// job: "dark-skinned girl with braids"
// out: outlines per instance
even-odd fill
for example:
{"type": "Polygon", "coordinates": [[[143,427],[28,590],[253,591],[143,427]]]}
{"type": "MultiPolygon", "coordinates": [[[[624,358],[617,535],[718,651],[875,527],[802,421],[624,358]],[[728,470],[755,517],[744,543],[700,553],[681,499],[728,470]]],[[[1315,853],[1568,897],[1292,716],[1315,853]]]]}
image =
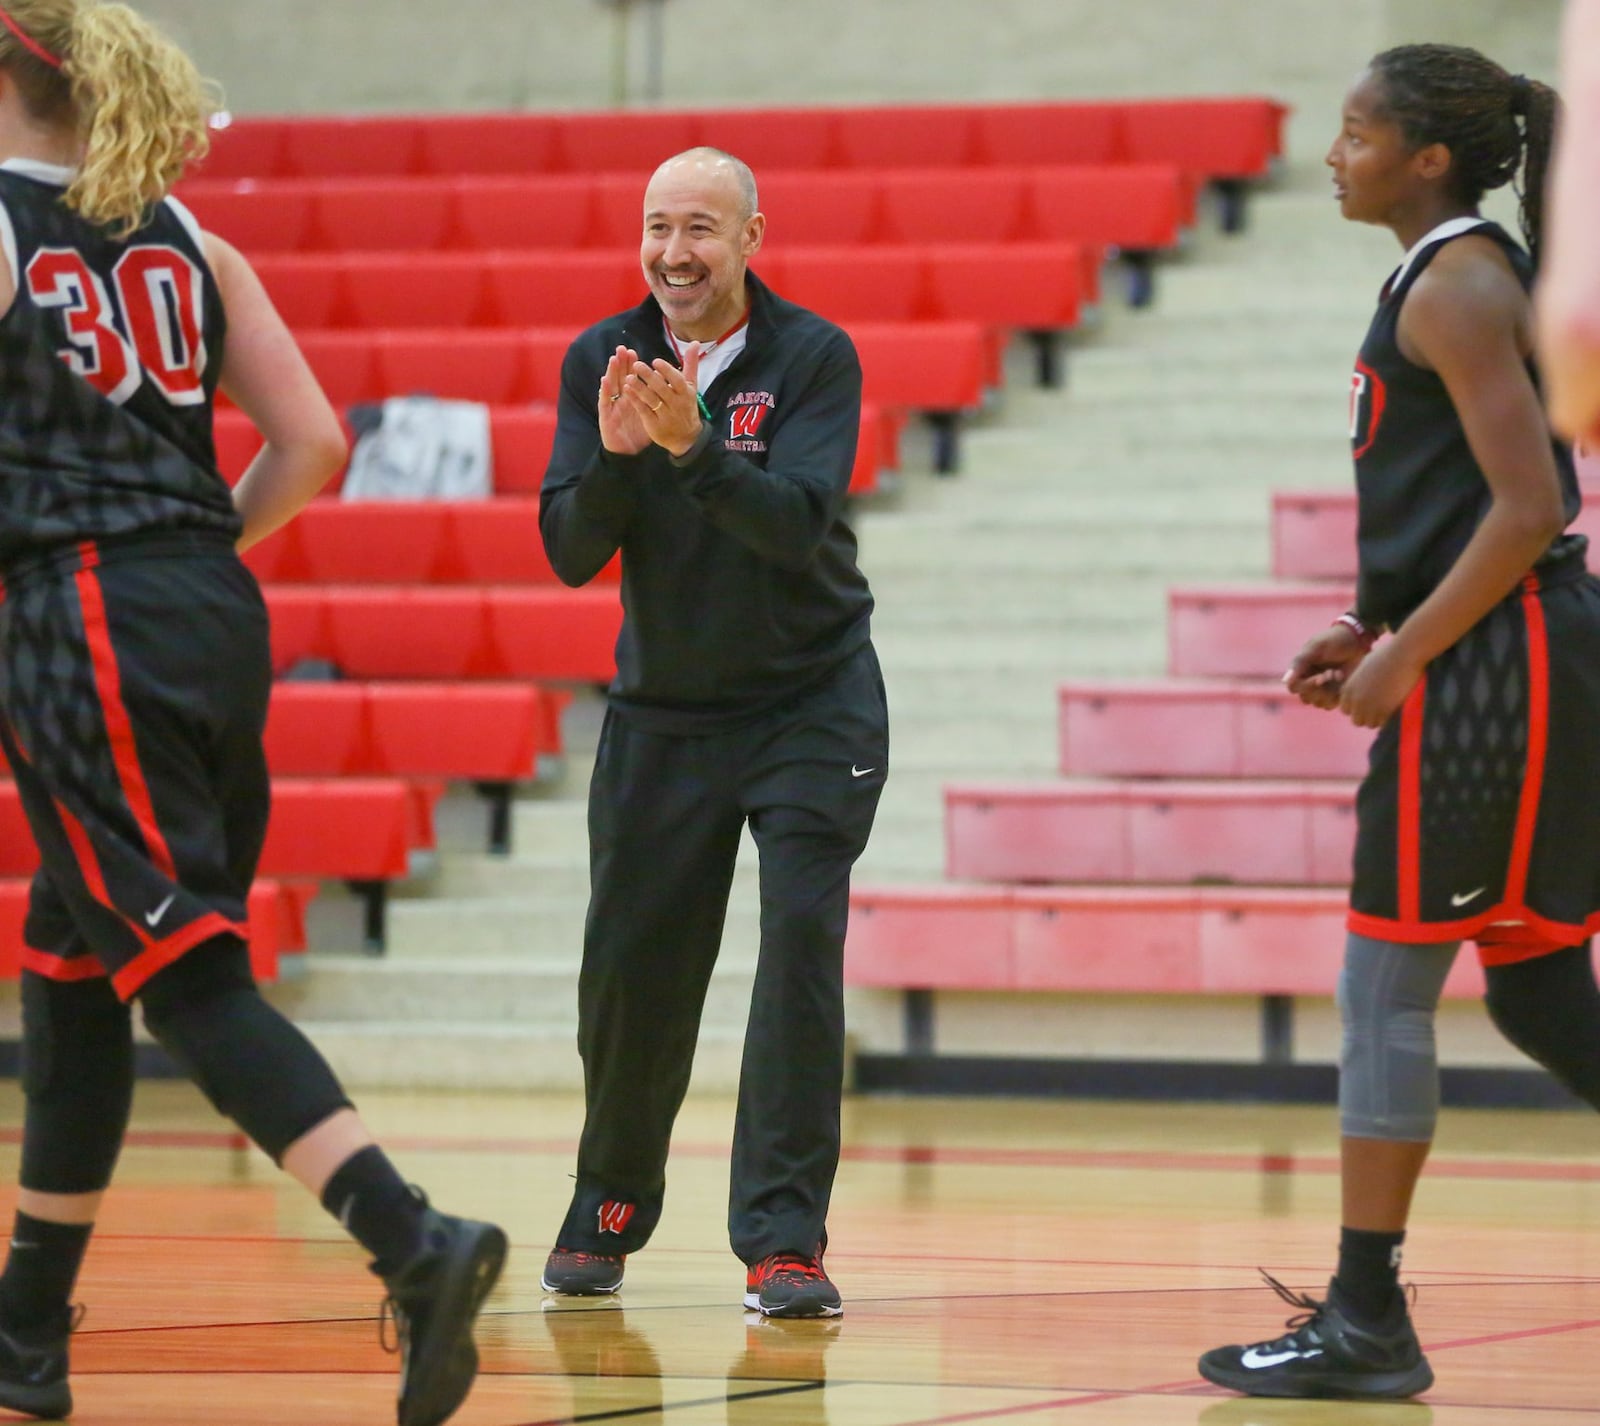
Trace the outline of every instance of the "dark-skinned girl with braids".
{"type": "Polygon", "coordinates": [[[1214,1383],[1256,1396],[1389,1398],[1416,1395],[1433,1383],[1397,1277],[1411,1200],[1434,1134],[1439,1098],[1434,1019],[1440,992],[1462,941],[1475,941],[1485,972],[1487,1009],[1500,1032],[1581,1098],[1600,1109],[1600,1003],[1587,939],[1600,920],[1600,586],[1586,571],[1584,538],[1563,533],[1580,504],[1569,451],[1550,433],[1536,384],[1530,293],[1541,235],[1543,187],[1558,103],[1553,91],[1458,46],[1409,45],[1378,54],[1350,90],[1328,159],[1342,216],[1390,228],[1406,256],[1385,285],[1355,367],[1350,396],[1359,516],[1358,602],[1297,653],[1284,680],[1302,700],[1378,731],[1360,793],[1346,956],[1339,984],[1342,1229],[1336,1271],[1324,1300],[1267,1281],[1300,1312],[1277,1339],[1207,1351],[1198,1367],[1214,1383]],[[1525,249],[1478,212],[1482,196],[1520,174],[1525,249]]]}

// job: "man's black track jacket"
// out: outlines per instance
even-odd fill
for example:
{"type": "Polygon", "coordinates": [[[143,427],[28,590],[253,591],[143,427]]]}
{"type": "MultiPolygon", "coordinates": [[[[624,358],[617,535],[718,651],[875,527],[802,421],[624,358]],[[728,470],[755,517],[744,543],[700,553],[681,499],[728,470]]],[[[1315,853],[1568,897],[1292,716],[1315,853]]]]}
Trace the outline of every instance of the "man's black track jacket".
{"type": "Polygon", "coordinates": [[[841,518],[859,433],[861,371],[852,343],[840,328],[775,294],[750,273],[747,345],[705,393],[710,428],[680,463],[655,445],[636,456],[618,456],[601,448],[596,407],[606,363],[620,344],[647,362],[672,357],[656,299],[590,327],[574,341],[563,363],[555,444],[541,489],[541,527],[546,553],[558,577],[573,587],[589,582],[621,549],[624,620],[616,649],[618,672],[610,690],[613,707],[651,729],[679,733],[708,732],[748,720],[814,683],[868,642],[872,597],[856,562],[855,536],[841,518]]]}

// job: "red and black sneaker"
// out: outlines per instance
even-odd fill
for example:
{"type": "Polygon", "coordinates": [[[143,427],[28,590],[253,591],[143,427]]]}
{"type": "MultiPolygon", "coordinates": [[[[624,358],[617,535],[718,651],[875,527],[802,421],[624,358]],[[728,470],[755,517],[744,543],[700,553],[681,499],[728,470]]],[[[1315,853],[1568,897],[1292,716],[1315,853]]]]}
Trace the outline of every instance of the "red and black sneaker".
{"type": "Polygon", "coordinates": [[[557,1245],[548,1255],[541,1278],[542,1287],[547,1291],[576,1296],[602,1295],[616,1292],[623,1282],[625,1256],[590,1253],[557,1245]]]}
{"type": "Polygon", "coordinates": [[[839,1316],[842,1312],[841,1296],[822,1266],[822,1253],[809,1256],[791,1253],[773,1254],[748,1268],[744,1306],[771,1317],[790,1318],[813,1318],[839,1316]]]}

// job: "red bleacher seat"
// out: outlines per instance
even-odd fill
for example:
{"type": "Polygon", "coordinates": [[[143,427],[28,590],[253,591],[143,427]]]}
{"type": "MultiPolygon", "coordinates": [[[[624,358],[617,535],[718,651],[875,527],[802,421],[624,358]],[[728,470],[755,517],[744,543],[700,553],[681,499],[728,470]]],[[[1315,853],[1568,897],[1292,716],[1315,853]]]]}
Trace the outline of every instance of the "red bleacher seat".
{"type": "Polygon", "coordinates": [[[280,182],[271,184],[269,193],[253,182],[217,183],[195,181],[182,184],[176,195],[193,213],[203,228],[213,231],[248,254],[296,252],[310,247],[313,239],[315,187],[311,184],[280,182]]]}
{"type": "Polygon", "coordinates": [[[1176,161],[1200,177],[1258,177],[1281,147],[1285,106],[1268,98],[1240,96],[1143,100],[776,107],[576,113],[505,113],[244,119],[213,133],[213,152],[203,169],[208,178],[270,178],[289,172],[338,176],[363,173],[502,174],[554,172],[649,171],[665,158],[698,142],[726,148],[762,169],[850,166],[958,166],[1039,161],[1107,163],[1150,156],[1176,161]]]}
{"type": "Polygon", "coordinates": [[[307,330],[296,333],[296,342],[330,401],[338,408],[377,399],[386,394],[406,394],[415,387],[389,388],[379,382],[374,335],[365,331],[333,330],[307,330]]]}
{"type": "Polygon", "coordinates": [[[468,326],[491,319],[483,261],[474,253],[359,253],[339,256],[336,264],[343,275],[343,291],[353,325],[369,328],[436,328],[468,326]]]}
{"type": "Polygon", "coordinates": [[[1030,170],[1010,166],[1005,168],[952,170],[900,169],[880,173],[881,237],[890,242],[958,241],[991,243],[1011,241],[1024,235],[1030,170]]]}
{"type": "Polygon", "coordinates": [[[433,121],[410,116],[369,115],[344,117],[302,116],[285,126],[284,164],[288,174],[306,178],[350,178],[401,177],[415,174],[419,169],[421,129],[433,121]]]}
{"type": "Polygon", "coordinates": [[[403,877],[408,872],[409,809],[406,783],[393,779],[342,778],[329,780],[282,779],[274,782],[272,815],[261,859],[262,875],[382,881],[403,877]]]}
{"type": "Polygon", "coordinates": [[[392,775],[437,777],[508,782],[533,777],[544,742],[545,726],[538,689],[524,685],[375,684],[368,687],[367,705],[375,764],[392,775]]]}
{"type": "Polygon", "coordinates": [[[8,779],[0,779],[0,877],[31,876],[38,864],[38,857],[15,784],[8,779]]]}
{"type": "MultiPolygon", "coordinates": [[[[1239,889],[1222,890],[1017,890],[1013,905],[1013,986],[1016,990],[1128,993],[1186,993],[1332,997],[1344,954],[1344,895],[1334,892],[1239,889]]],[[[1475,957],[1461,956],[1447,981],[1444,993],[1453,997],[1481,995],[1483,982],[1475,957]]]]}
{"type": "MultiPolygon", "coordinates": [[[[637,304],[646,289],[635,248],[603,248],[555,256],[541,252],[269,255],[258,262],[261,275],[293,326],[314,330],[327,325],[378,330],[475,326],[561,328],[574,331],[637,304]]],[[[1074,326],[1089,277],[1097,272],[1099,252],[1064,242],[924,243],[862,247],[789,244],[759,253],[753,267],[779,293],[842,321],[914,321],[922,318],[972,320],[997,328],[1074,326]]]]}
{"type": "Polygon", "coordinates": [[[1013,890],[975,885],[927,884],[910,890],[858,888],[852,890],[845,954],[845,979],[849,985],[872,988],[932,988],[952,990],[992,990],[1009,988],[1013,979],[1013,890]]]}
{"type": "Polygon", "coordinates": [[[974,113],[972,106],[955,104],[895,105],[842,108],[834,112],[839,158],[848,167],[869,169],[905,167],[960,167],[972,163],[976,156],[974,113]]]}
{"type": "MultiPolygon", "coordinates": [[[[590,174],[473,178],[463,178],[456,183],[456,242],[475,249],[558,249],[565,253],[588,244],[594,223],[593,212],[595,185],[590,174]]],[[[638,242],[637,221],[632,241],[638,242]]]]}
{"type": "Polygon", "coordinates": [[[526,399],[554,407],[560,396],[560,374],[565,355],[577,332],[575,328],[541,328],[524,329],[525,376],[527,384],[526,399]]]}
{"type": "Polygon", "coordinates": [[[851,495],[867,495],[880,489],[880,477],[883,471],[897,469],[898,462],[884,461],[884,437],[881,430],[882,416],[875,406],[863,404],[857,447],[849,488],[851,495]]]}
{"type": "Polygon", "coordinates": [[[298,537],[299,519],[295,519],[242,552],[241,559],[260,583],[279,582],[303,582],[307,577],[298,537]]]}
{"type": "Polygon", "coordinates": [[[1145,164],[1105,168],[1044,167],[1031,170],[1027,182],[1031,216],[1027,236],[1048,240],[1065,240],[1144,251],[1175,248],[1193,196],[1177,167],[1145,164]]]}
{"type": "Polygon", "coordinates": [[[494,588],[486,596],[492,667],[501,677],[551,679],[608,683],[615,674],[615,646],[623,615],[617,586],[609,584],[591,584],[580,589],[494,588]]]}
{"type": "Polygon", "coordinates": [[[1141,683],[1078,681],[1062,686],[1059,696],[1061,773],[1079,777],[1263,778],[1357,778],[1364,772],[1372,734],[1340,716],[1303,704],[1278,682],[1205,680],[1141,683]]]}
{"type": "Polygon", "coordinates": [[[1353,591],[1347,584],[1304,584],[1183,586],[1168,590],[1168,627],[1169,673],[1181,677],[1279,678],[1303,644],[1352,603],[1353,591]]]}
{"type": "Polygon", "coordinates": [[[491,426],[493,481],[497,495],[538,494],[553,445],[556,423],[555,408],[519,406],[491,408],[491,426]]]}
{"type": "Polygon", "coordinates": [[[298,121],[282,119],[252,118],[243,122],[237,122],[209,131],[210,147],[206,157],[192,172],[195,179],[214,180],[275,178],[285,172],[287,131],[298,121]]]}
{"type": "Polygon", "coordinates": [[[749,165],[759,177],[765,171],[826,168],[838,160],[834,115],[829,109],[796,107],[700,113],[695,125],[696,143],[732,152],[749,165]]]}
{"type": "Polygon", "coordinates": [[[577,330],[641,302],[647,290],[636,249],[605,249],[588,252],[562,253],[505,252],[489,256],[485,272],[495,322],[515,326],[571,324],[577,330]]]}
{"type": "Polygon", "coordinates": [[[534,684],[406,682],[293,682],[274,684],[265,741],[269,763],[275,777],[396,776],[410,781],[439,782],[449,779],[510,782],[535,776],[539,756],[562,751],[559,712],[564,696],[534,684]]]}
{"type": "Polygon", "coordinates": [[[629,248],[638,251],[643,235],[644,198],[648,173],[602,173],[595,175],[591,183],[593,199],[590,246],[629,248]]]}
{"type": "Polygon", "coordinates": [[[775,272],[771,260],[766,258],[769,280],[786,297],[839,323],[864,322],[912,322],[925,314],[924,269],[917,250],[895,247],[805,247],[789,247],[777,255],[775,272]]]}
{"type": "Polygon", "coordinates": [[[1283,579],[1354,578],[1357,514],[1354,491],[1273,492],[1271,535],[1273,576],[1283,579]]]}
{"type": "Polygon", "coordinates": [[[1011,882],[1187,882],[1217,880],[1270,884],[1340,884],[1348,881],[1354,834],[1353,789],[1347,782],[1139,783],[1070,781],[1039,784],[959,784],[946,787],[947,874],[958,879],[1011,882]]]}
{"type": "Polygon", "coordinates": [[[321,589],[304,589],[273,585],[262,589],[270,614],[270,644],[274,672],[281,675],[303,660],[331,658],[331,644],[325,599],[321,589]]]}
{"type": "Polygon", "coordinates": [[[270,770],[277,776],[314,777],[354,776],[376,772],[369,736],[366,685],[353,682],[309,682],[275,683],[263,740],[270,770]]]}
{"type": "Polygon", "coordinates": [[[780,171],[758,174],[758,197],[761,210],[767,217],[767,241],[781,245],[805,243],[856,245],[877,239],[879,229],[880,183],[875,172],[826,171],[822,172],[780,171]]]}
{"type": "Polygon", "coordinates": [[[947,320],[977,321],[989,326],[1035,330],[1075,328],[1085,299],[1083,254],[1080,246],[1068,243],[1011,243],[990,245],[954,244],[921,248],[930,315],[947,320]]]}
{"type": "Polygon", "coordinates": [[[422,124],[418,157],[420,172],[439,176],[532,174],[547,171],[553,164],[556,129],[562,120],[550,114],[490,113],[430,115],[422,124]]]}
{"type": "Polygon", "coordinates": [[[441,562],[446,543],[448,508],[431,501],[351,501],[321,498],[308,504],[293,523],[307,581],[328,584],[428,584],[441,562]]]}
{"type": "Polygon", "coordinates": [[[383,395],[426,394],[443,398],[508,405],[531,397],[524,355],[526,340],[523,330],[390,329],[372,333],[377,382],[383,395]]]}
{"type": "Polygon", "coordinates": [[[1282,152],[1282,126],[1288,111],[1286,105],[1264,98],[1217,98],[1198,97],[1160,101],[1143,100],[1127,104],[1122,111],[1122,126],[1127,155],[1130,161],[1172,163],[1206,178],[1247,178],[1265,175],[1271,159],[1282,152]]]}
{"type": "Polygon", "coordinates": [[[236,482],[263,444],[260,433],[243,413],[235,409],[218,409],[214,416],[213,435],[219,469],[230,485],[236,482]]]}
{"type": "Polygon", "coordinates": [[[553,584],[557,581],[545,555],[539,523],[538,498],[501,495],[492,500],[452,502],[435,517],[447,525],[443,550],[432,577],[481,584],[553,584]]]}
{"type": "Polygon", "coordinates": [[[252,972],[258,983],[272,983],[278,979],[281,954],[290,953],[304,947],[294,948],[285,943],[290,926],[283,914],[284,899],[276,882],[256,882],[248,895],[246,913],[249,932],[248,948],[252,972]]]}
{"type": "Polygon", "coordinates": [[[1281,683],[1209,679],[1143,683],[1081,681],[1063,684],[1059,696],[1062,774],[1082,778],[1358,778],[1365,770],[1372,731],[1299,701],[1281,683]]]}
{"type": "MultiPolygon", "coordinates": [[[[435,588],[425,587],[332,587],[319,591],[324,604],[328,642],[325,654],[346,677],[366,679],[407,678],[465,678],[483,676],[490,671],[485,646],[485,596],[482,590],[470,588],[435,588]]],[[[269,591],[269,604],[275,609],[279,590],[269,591]]]]}
{"type": "Polygon", "coordinates": [[[264,590],[271,616],[274,669],[281,672],[303,658],[329,659],[350,679],[446,679],[504,678],[608,682],[614,671],[613,651],[622,616],[616,584],[607,582],[577,589],[525,586],[474,587],[270,586],[264,590]]]}
{"type": "Polygon", "coordinates": [[[978,104],[975,115],[977,153],[981,161],[994,165],[1108,165],[1126,159],[1120,120],[1126,106],[1118,103],[1043,103],[978,104]]]}
{"type": "Polygon", "coordinates": [[[982,402],[986,365],[985,330],[976,323],[938,322],[899,324],[846,322],[863,368],[864,396],[880,405],[923,411],[975,410],[982,402]]]}
{"type": "Polygon", "coordinates": [[[320,255],[265,253],[253,257],[252,265],[278,312],[292,329],[329,328],[344,325],[343,278],[339,265],[328,261],[320,255]]]}
{"type": "MultiPolygon", "coordinates": [[[[1275,491],[1272,506],[1272,567],[1275,577],[1292,580],[1323,579],[1353,580],[1357,571],[1356,535],[1357,510],[1354,490],[1345,489],[1326,491],[1275,491]]],[[[1600,543],[1600,482],[1580,482],[1585,501],[1570,529],[1600,543]]]]}
{"type": "MultiPolygon", "coordinates": [[[[1003,888],[949,884],[853,887],[845,960],[845,983],[860,987],[1003,991],[1032,990],[1159,994],[1166,993],[1333,996],[1343,956],[1346,898],[1341,892],[1236,888],[1003,888]]],[[[1447,997],[1481,997],[1484,979],[1474,956],[1459,956],[1444,988],[1447,997]]]]}
{"type": "Polygon", "coordinates": [[[457,184],[454,180],[423,178],[348,178],[316,186],[311,241],[316,247],[333,251],[424,251],[442,247],[450,241],[455,227],[457,184]]]}
{"type": "Polygon", "coordinates": [[[696,118],[686,111],[576,113],[565,116],[556,131],[556,160],[558,168],[575,173],[618,172],[648,174],[666,159],[696,144],[696,118]]]}

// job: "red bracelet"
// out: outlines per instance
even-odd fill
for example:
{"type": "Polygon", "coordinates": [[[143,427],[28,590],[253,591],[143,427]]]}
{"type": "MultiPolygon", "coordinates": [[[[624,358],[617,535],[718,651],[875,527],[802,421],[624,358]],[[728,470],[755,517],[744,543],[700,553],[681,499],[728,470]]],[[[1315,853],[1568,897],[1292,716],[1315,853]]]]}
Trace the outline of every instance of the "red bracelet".
{"type": "Polygon", "coordinates": [[[1365,650],[1370,652],[1378,638],[1378,632],[1370,628],[1353,612],[1345,612],[1336,617],[1334,624],[1344,626],[1352,632],[1365,650]]]}

